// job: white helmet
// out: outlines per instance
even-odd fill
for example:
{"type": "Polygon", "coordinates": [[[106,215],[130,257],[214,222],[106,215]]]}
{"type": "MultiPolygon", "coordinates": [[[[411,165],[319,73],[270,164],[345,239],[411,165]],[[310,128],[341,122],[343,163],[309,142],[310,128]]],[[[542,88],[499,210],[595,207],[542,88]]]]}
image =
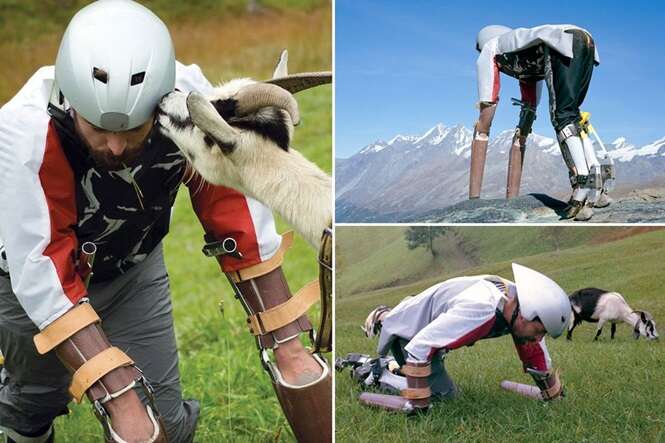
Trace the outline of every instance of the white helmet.
{"type": "Polygon", "coordinates": [[[99,0],[81,9],[72,19],[65,31],[58,53],[55,66],[55,83],[74,110],[93,125],[109,131],[125,131],[139,126],[147,121],[153,113],[161,97],[173,90],[175,85],[175,56],[170,34],[164,23],[148,9],[130,0],[99,0]]]}
{"type": "Polygon", "coordinates": [[[476,49],[480,52],[486,43],[490,40],[506,33],[512,31],[512,29],[508,27],[501,25],[490,25],[482,28],[479,32],[477,36],[477,42],[476,49]]]}
{"type": "Polygon", "coordinates": [[[563,289],[555,282],[543,274],[513,262],[512,267],[516,286],[521,314],[526,320],[533,321],[537,316],[544,326],[549,335],[555,338],[559,336],[566,330],[572,312],[569,298],[563,289]]]}

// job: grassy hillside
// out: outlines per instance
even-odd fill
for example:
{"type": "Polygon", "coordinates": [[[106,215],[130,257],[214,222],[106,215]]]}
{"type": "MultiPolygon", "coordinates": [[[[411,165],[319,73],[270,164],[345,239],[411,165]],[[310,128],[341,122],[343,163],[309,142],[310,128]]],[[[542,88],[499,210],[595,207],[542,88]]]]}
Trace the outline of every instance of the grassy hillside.
{"type": "MultiPolygon", "coordinates": [[[[258,1],[266,7],[256,14],[241,13],[247,0],[220,1],[208,0],[181,2],[170,0],[156,0],[142,3],[149,7],[155,6],[154,11],[164,20],[172,34],[177,58],[184,63],[198,63],[213,83],[241,76],[269,78],[282,48],[290,50],[289,65],[291,71],[332,69],[332,43],[331,38],[332,14],[329,2],[316,0],[258,1]]],[[[79,0],[60,1],[14,0],[0,0],[0,51],[5,59],[13,62],[0,65],[0,105],[9,100],[39,67],[54,64],[61,37],[67,23],[80,6],[90,2],[79,0]]]]}
{"type": "Polygon", "coordinates": [[[384,287],[411,283],[430,277],[434,278],[478,265],[506,260],[512,257],[533,255],[552,250],[563,250],[582,244],[602,243],[638,234],[649,228],[577,227],[563,230],[558,227],[521,227],[518,232],[512,227],[452,227],[445,236],[437,238],[434,243],[436,258],[423,248],[409,250],[404,239],[405,226],[377,228],[373,227],[339,227],[336,242],[337,276],[336,285],[338,298],[384,287]]]}
{"type": "MultiPolygon", "coordinates": [[[[0,36],[3,40],[12,40],[21,41],[30,39],[40,35],[52,33],[62,33],[66,24],[78,10],[91,2],[91,0],[0,0],[0,36]]],[[[196,20],[244,15],[250,8],[250,4],[256,4],[256,13],[292,11],[311,11],[329,4],[327,0],[202,0],[191,0],[187,2],[172,0],[139,0],[137,1],[150,9],[169,24],[187,19],[196,20]]]]}
{"type": "MultiPolygon", "coordinates": [[[[568,392],[565,401],[544,405],[501,391],[498,383],[505,378],[531,384],[530,378],[521,372],[521,365],[509,337],[481,341],[472,347],[454,351],[446,359],[446,365],[451,376],[463,391],[459,399],[436,405],[428,416],[413,419],[361,407],[356,400],[360,390],[345,373],[338,375],[336,389],[337,442],[364,441],[378,436],[385,441],[532,441],[536,435],[539,441],[663,441],[665,437],[665,399],[661,389],[665,384],[665,349],[662,342],[633,341],[629,325],[619,325],[616,340],[609,341],[609,325],[601,342],[592,342],[595,326],[588,323],[576,328],[573,342],[548,339],[548,347],[555,366],[561,368],[568,392]]],[[[662,258],[665,247],[665,231],[660,230],[630,236],[619,240],[535,254],[514,252],[513,256],[465,270],[466,275],[485,273],[496,274],[511,278],[510,262],[515,261],[543,272],[554,279],[568,292],[589,285],[622,292],[632,307],[651,311],[663,329],[665,322],[665,277],[662,258]]],[[[344,355],[348,352],[376,353],[376,340],[366,340],[359,328],[369,310],[380,303],[394,305],[405,296],[418,292],[438,281],[460,274],[444,272],[438,277],[395,288],[387,288],[339,299],[336,306],[336,355],[344,355]]],[[[514,237],[521,237],[525,227],[512,227],[514,237]]]]}
{"type": "MultiPolygon", "coordinates": [[[[256,346],[245,325],[245,316],[215,260],[205,258],[201,252],[203,233],[192,211],[187,192],[183,188],[177,198],[170,233],[165,242],[165,255],[171,281],[176,332],[180,354],[180,369],[185,398],[197,398],[203,404],[195,441],[206,442],[239,441],[294,441],[293,436],[275,398],[267,373],[260,367],[256,346]],[[220,299],[225,313],[220,315],[220,299]]],[[[239,15],[241,1],[170,2],[156,0],[145,4],[156,5],[156,12],[168,12],[165,17],[173,36],[178,59],[186,63],[198,63],[211,81],[216,82],[240,76],[269,78],[282,48],[288,48],[290,72],[331,69],[331,33],[332,13],[328,2],[301,0],[258,2],[272,7],[254,15],[239,15]]],[[[81,1],[64,2],[69,9],[60,7],[63,2],[9,1],[0,0],[1,32],[10,32],[8,26],[18,30],[35,30],[34,37],[5,39],[0,42],[0,49],[13,63],[0,66],[0,104],[13,96],[37,67],[53,63],[64,24],[81,1]]],[[[296,131],[293,146],[329,173],[332,167],[332,87],[324,86],[297,94],[303,121],[296,131]]],[[[56,421],[58,440],[87,442],[100,440],[101,430],[88,403],[78,406],[71,404],[71,414],[56,421]]],[[[298,237],[283,264],[290,286],[294,291],[315,277],[317,272],[315,251],[298,237]]],[[[279,232],[289,229],[283,222],[279,221],[279,232]]],[[[311,312],[312,318],[319,318],[315,307],[311,312]]]]}

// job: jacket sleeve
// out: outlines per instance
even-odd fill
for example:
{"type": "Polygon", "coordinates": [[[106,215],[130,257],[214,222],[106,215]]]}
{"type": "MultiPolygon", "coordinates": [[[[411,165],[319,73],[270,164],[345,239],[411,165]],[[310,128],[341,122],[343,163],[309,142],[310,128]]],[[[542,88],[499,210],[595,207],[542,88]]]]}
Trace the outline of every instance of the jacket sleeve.
{"type": "Polygon", "coordinates": [[[469,346],[489,334],[496,320],[496,305],[490,302],[490,298],[485,296],[489,289],[484,282],[479,282],[466,289],[456,298],[460,300],[456,302],[446,312],[439,315],[412,338],[405,348],[408,353],[415,358],[422,361],[431,359],[438,350],[449,351],[464,346],[469,346]]]}
{"type": "Polygon", "coordinates": [[[222,256],[218,258],[221,267],[224,272],[236,271],[262,262],[272,257],[277,251],[281,244],[281,236],[277,234],[275,223],[272,213],[267,207],[255,200],[227,187],[208,184],[198,173],[193,173],[191,179],[187,181],[193,207],[208,237],[215,240],[220,241],[230,237],[235,240],[239,251],[242,255],[241,259],[228,256],[222,256]]]}
{"type": "Polygon", "coordinates": [[[486,43],[481,52],[476,62],[479,100],[479,102],[497,103],[499,99],[500,85],[500,72],[498,66],[495,61],[495,57],[497,53],[497,39],[495,38],[486,43]]]}
{"type": "Polygon", "coordinates": [[[0,110],[0,236],[5,246],[12,289],[26,313],[39,329],[43,329],[73,306],[79,300],[86,295],[86,289],[75,268],[75,259],[78,243],[74,230],[77,221],[74,177],[56,133],[45,110],[45,102],[37,99],[44,82],[38,82],[33,89],[27,92],[25,86],[19,95],[0,110]]]}
{"type": "Polygon", "coordinates": [[[549,371],[553,365],[545,343],[545,338],[543,337],[539,342],[532,342],[520,343],[514,341],[519,357],[523,364],[524,372],[528,368],[536,369],[540,371],[549,371]]]}

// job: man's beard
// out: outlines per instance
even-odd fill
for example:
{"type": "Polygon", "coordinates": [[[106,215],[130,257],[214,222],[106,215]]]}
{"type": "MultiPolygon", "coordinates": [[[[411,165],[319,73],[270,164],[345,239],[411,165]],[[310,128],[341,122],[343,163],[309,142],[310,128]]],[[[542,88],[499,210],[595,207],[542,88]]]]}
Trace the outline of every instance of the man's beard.
{"type": "Polygon", "coordinates": [[[519,336],[513,333],[512,334],[513,338],[516,344],[522,345],[524,344],[536,342],[538,341],[536,337],[525,337],[519,336]]]}
{"type": "Polygon", "coordinates": [[[146,145],[150,134],[139,145],[126,148],[122,155],[118,156],[113,155],[111,151],[107,149],[103,151],[95,150],[81,137],[81,141],[84,149],[88,152],[93,161],[97,167],[103,170],[110,171],[121,170],[132,165],[142,153],[146,145]]]}

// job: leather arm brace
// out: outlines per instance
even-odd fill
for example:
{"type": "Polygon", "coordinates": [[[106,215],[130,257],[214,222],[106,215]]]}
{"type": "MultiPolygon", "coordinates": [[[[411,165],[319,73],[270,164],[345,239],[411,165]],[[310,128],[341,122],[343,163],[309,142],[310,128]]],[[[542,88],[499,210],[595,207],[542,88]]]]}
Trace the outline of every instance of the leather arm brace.
{"type": "Polygon", "coordinates": [[[516,128],[520,130],[520,135],[524,137],[528,136],[532,131],[532,127],[533,123],[536,119],[536,110],[529,103],[513,99],[513,104],[521,106],[520,107],[519,121],[516,128]]]}
{"type": "Polygon", "coordinates": [[[431,391],[428,378],[431,373],[431,366],[430,362],[415,361],[408,359],[400,371],[406,376],[407,388],[401,391],[402,396],[410,401],[414,408],[421,409],[429,408],[430,404],[431,391]]]}
{"type": "Polygon", "coordinates": [[[88,303],[81,303],[55,321],[33,338],[39,353],[43,354],[54,349],[58,357],[73,374],[70,393],[76,402],[80,403],[85,393],[92,402],[98,401],[103,403],[122,394],[133,387],[137,379],[141,377],[140,371],[133,366],[133,361],[123,352],[109,343],[100,325],[100,319],[88,303]]]}
{"type": "Polygon", "coordinates": [[[261,349],[272,349],[280,343],[290,340],[303,332],[311,331],[313,327],[306,315],[307,310],[320,299],[318,280],[312,281],[294,295],[290,291],[281,267],[285,253],[293,241],[293,233],[289,232],[284,235],[279,251],[270,259],[254,266],[227,274],[238,290],[238,294],[248,315],[247,322],[251,333],[256,336],[261,349]]]}
{"type": "Polygon", "coordinates": [[[559,368],[551,372],[538,371],[527,367],[527,372],[531,375],[537,385],[540,389],[543,400],[550,401],[564,396],[565,394],[563,385],[560,378],[560,373],[559,368]]]}
{"type": "Polygon", "coordinates": [[[480,106],[480,113],[478,121],[476,123],[475,129],[477,133],[482,134],[489,136],[492,122],[494,117],[497,105],[496,103],[486,102],[481,102],[479,106],[480,106]]]}
{"type": "Polygon", "coordinates": [[[129,391],[140,381],[151,405],[145,410],[153,426],[153,435],[147,442],[156,443],[166,443],[166,435],[162,421],[155,407],[153,391],[130,357],[118,348],[111,345],[100,326],[101,321],[95,311],[86,301],[73,308],[56,320],[34,337],[34,342],[39,353],[44,354],[53,350],[61,361],[73,374],[69,391],[76,403],[81,403],[83,396],[87,395],[93,405],[95,414],[103,427],[106,442],[120,442],[124,441],[111,426],[108,413],[103,404],[129,391]]]}

